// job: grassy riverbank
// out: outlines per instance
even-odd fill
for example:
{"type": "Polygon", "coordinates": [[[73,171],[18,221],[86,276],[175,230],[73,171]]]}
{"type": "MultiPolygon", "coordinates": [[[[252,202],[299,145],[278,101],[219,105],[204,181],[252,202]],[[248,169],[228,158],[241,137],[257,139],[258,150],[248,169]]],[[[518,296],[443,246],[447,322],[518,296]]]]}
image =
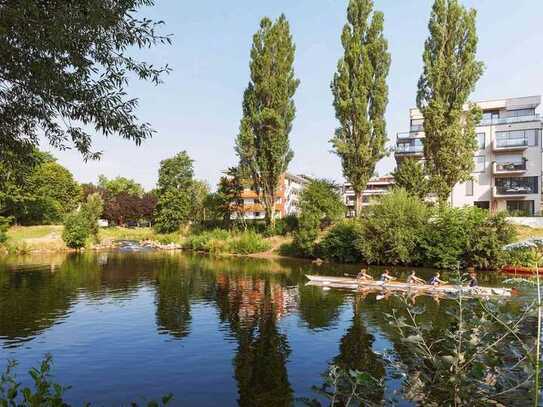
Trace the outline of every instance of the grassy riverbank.
{"type": "MultiPolygon", "coordinates": [[[[269,257],[277,255],[279,246],[291,240],[289,238],[277,236],[267,238],[255,232],[250,231],[246,232],[219,230],[203,231],[205,232],[183,234],[179,233],[163,234],[157,233],[151,228],[135,228],[112,227],[100,229],[98,242],[89,244],[89,249],[106,248],[112,245],[117,240],[128,240],[153,242],[159,245],[173,245],[173,247],[215,254],[259,255],[261,257],[269,257]]],[[[8,240],[4,246],[6,252],[16,254],[26,254],[34,252],[57,252],[69,250],[63,242],[62,237],[63,225],[42,225],[38,226],[13,226],[7,232],[8,240]]]]}
{"type": "MultiPolygon", "coordinates": [[[[254,232],[233,232],[222,230],[215,230],[184,234],[179,233],[163,234],[157,233],[151,228],[146,227],[138,228],[111,227],[99,229],[99,243],[88,245],[90,249],[110,248],[114,241],[122,240],[147,241],[162,245],[173,245],[173,247],[202,252],[225,255],[229,254],[248,255],[255,257],[297,257],[296,253],[291,253],[285,249],[292,241],[291,237],[280,236],[266,237],[254,232]]],[[[51,252],[60,252],[69,250],[62,240],[63,225],[41,225],[37,226],[12,226],[7,233],[8,240],[4,247],[4,253],[21,254],[51,252]]],[[[517,233],[517,240],[521,241],[530,237],[543,237],[543,228],[533,228],[525,226],[515,225],[514,227],[517,233]]]]}

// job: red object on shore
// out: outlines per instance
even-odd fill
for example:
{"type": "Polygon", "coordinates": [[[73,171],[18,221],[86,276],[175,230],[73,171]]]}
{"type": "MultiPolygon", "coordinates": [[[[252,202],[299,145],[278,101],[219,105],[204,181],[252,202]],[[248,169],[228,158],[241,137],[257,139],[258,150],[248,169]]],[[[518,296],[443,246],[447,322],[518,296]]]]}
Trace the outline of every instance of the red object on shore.
{"type": "MultiPolygon", "coordinates": [[[[513,266],[511,265],[506,265],[500,270],[504,273],[511,274],[535,274],[535,268],[533,267],[513,266]]],[[[541,267],[537,269],[539,274],[543,274],[543,267],[542,269],[541,267]]]]}

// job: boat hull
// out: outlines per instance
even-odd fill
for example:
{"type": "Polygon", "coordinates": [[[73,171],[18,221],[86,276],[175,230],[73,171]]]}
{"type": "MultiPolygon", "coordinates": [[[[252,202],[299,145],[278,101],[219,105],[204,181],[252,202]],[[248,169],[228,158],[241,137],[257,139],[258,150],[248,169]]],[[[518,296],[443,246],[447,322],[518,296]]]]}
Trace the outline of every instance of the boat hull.
{"type": "Polygon", "coordinates": [[[439,294],[451,296],[457,296],[460,294],[472,297],[497,296],[508,297],[512,295],[512,290],[507,288],[479,287],[472,287],[452,285],[447,284],[438,286],[411,284],[400,282],[389,282],[385,283],[380,281],[364,280],[358,280],[354,278],[311,275],[305,275],[309,280],[308,285],[312,285],[326,287],[352,290],[395,291],[434,294],[439,294]]]}

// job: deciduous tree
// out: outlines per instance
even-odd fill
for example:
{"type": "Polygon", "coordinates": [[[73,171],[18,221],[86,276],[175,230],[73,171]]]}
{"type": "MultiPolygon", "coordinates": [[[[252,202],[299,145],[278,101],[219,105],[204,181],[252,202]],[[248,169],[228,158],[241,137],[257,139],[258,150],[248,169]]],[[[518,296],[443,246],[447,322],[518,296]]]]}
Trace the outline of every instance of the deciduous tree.
{"type": "Polygon", "coordinates": [[[341,37],[344,54],[337,64],[337,70],[331,84],[336,115],[339,125],[331,142],[335,152],[341,159],[344,177],[351,183],[356,195],[356,212],[359,213],[362,205],[362,193],[375,170],[376,163],[386,155],[385,144],[387,140],[386,131],[385,112],[388,101],[388,87],[386,83],[390,65],[390,55],[387,50],[388,44],[383,34],[384,17],[382,12],[373,11],[373,0],[350,0],[347,11],[347,22],[344,27],[341,37]]]}
{"type": "Polygon", "coordinates": [[[261,20],[259,31],[253,36],[250,66],[250,81],[244,93],[243,104],[243,115],[236,143],[236,151],[240,159],[240,165],[248,171],[264,205],[267,223],[273,227],[275,220],[275,204],[279,182],[293,156],[289,141],[289,136],[295,115],[294,95],[299,83],[295,76],[293,67],[295,48],[290,31],[289,24],[285,16],[281,15],[274,23],[267,16],[261,20]]]}
{"type": "Polygon", "coordinates": [[[395,182],[395,187],[403,189],[409,193],[423,199],[426,197],[429,192],[429,183],[423,166],[421,162],[415,159],[409,158],[404,158],[398,165],[393,174],[395,182]]]}
{"type": "Polygon", "coordinates": [[[476,31],[476,11],[472,9],[468,10],[456,0],[435,0],[428,27],[430,34],[425,43],[423,55],[423,71],[418,83],[417,104],[424,118],[425,139],[423,139],[426,170],[430,176],[432,187],[441,202],[446,202],[455,184],[469,180],[474,167],[473,155],[477,147],[475,127],[480,118],[481,112],[475,105],[471,104],[466,111],[465,106],[478,80],[483,72],[484,64],[476,59],[476,54],[478,39],[476,31]]]}
{"type": "Polygon", "coordinates": [[[60,149],[74,148],[81,152],[85,159],[96,158],[100,155],[92,150],[92,134],[115,135],[140,143],[153,134],[149,124],[139,122],[135,114],[138,100],[127,97],[125,91],[129,76],[159,84],[162,73],[169,71],[168,67],[159,67],[137,60],[128,50],[133,47],[149,48],[161,43],[170,43],[169,37],[160,35],[156,27],[163,23],[139,16],[138,9],[153,5],[153,0],[80,0],[76,1],[54,0],[43,2],[32,0],[0,2],[0,105],[0,161],[14,162],[31,158],[40,134],[52,146],[60,149]]]}
{"type": "Polygon", "coordinates": [[[121,193],[126,193],[132,195],[143,196],[144,190],[142,186],[134,180],[119,176],[112,179],[108,179],[105,175],[100,175],[98,179],[98,187],[105,189],[113,195],[117,195],[121,193]]]}
{"type": "Polygon", "coordinates": [[[180,226],[188,222],[193,209],[192,199],[193,175],[193,161],[188,155],[185,150],[171,158],[161,161],[160,166],[157,193],[158,201],[155,212],[155,227],[159,232],[168,233],[178,230],[180,226]]]}

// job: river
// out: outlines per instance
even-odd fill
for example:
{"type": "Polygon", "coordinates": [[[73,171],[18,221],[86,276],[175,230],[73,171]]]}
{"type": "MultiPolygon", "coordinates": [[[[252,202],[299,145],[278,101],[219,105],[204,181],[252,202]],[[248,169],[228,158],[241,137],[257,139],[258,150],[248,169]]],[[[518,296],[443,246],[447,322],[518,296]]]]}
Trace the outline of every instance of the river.
{"type": "MultiPolygon", "coordinates": [[[[398,297],[381,298],[373,294],[364,295],[306,286],[305,273],[338,275],[356,274],[354,266],[316,265],[302,261],[241,258],[214,258],[177,252],[142,252],[135,251],[31,256],[0,259],[0,365],[3,369],[10,358],[18,361],[17,378],[29,385],[27,369],[37,365],[47,352],[54,357],[53,375],[56,381],[73,387],[65,394],[68,402],[79,405],[89,400],[94,405],[116,405],[161,398],[163,394],[174,393],[173,405],[202,406],[259,405],[274,406],[293,405],[327,405],[326,396],[321,393],[329,367],[333,364],[366,372],[384,384],[370,396],[375,402],[393,401],[399,405],[416,405],[401,391],[405,377],[385,361],[389,358],[408,366],[409,352],[385,316],[405,306],[398,297]]],[[[424,307],[423,321],[433,324],[432,336],[437,339],[451,322],[447,312],[455,301],[420,296],[413,301],[424,307]]],[[[533,292],[527,289],[504,305],[514,313],[533,298],[533,292]]],[[[479,275],[480,285],[499,286],[504,277],[491,273],[479,275]]],[[[392,273],[404,277],[407,269],[396,269],[392,273]]],[[[429,277],[430,270],[419,270],[422,277],[429,277]]]]}

